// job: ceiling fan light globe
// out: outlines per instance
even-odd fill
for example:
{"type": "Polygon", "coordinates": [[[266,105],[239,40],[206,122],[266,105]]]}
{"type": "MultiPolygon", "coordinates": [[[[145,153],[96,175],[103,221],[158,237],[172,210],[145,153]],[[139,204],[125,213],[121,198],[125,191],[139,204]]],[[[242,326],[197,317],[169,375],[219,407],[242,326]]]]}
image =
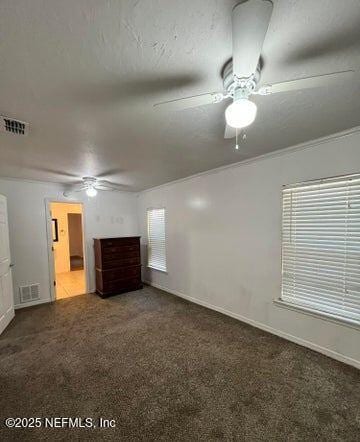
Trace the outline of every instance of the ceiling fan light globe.
{"type": "Polygon", "coordinates": [[[240,129],[248,126],[253,123],[256,117],[257,111],[257,107],[255,103],[245,98],[242,98],[235,101],[229,105],[225,112],[226,121],[229,126],[240,129]]]}
{"type": "Polygon", "coordinates": [[[97,194],[97,190],[95,188],[91,187],[90,186],[87,190],[86,188],[86,192],[87,196],[91,197],[95,197],[97,194]]]}

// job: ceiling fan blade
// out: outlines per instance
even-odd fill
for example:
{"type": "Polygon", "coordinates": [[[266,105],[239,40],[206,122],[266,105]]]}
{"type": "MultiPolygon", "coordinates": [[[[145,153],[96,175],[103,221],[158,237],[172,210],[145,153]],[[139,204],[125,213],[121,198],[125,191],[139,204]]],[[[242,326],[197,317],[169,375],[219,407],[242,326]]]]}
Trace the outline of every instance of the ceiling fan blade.
{"type": "Polygon", "coordinates": [[[42,172],[49,174],[54,175],[61,177],[78,178],[78,175],[72,174],[63,170],[37,166],[33,165],[32,164],[31,168],[37,171],[42,172]]]}
{"type": "Polygon", "coordinates": [[[105,191],[114,191],[119,190],[121,189],[117,189],[111,186],[101,185],[102,184],[97,184],[94,186],[96,190],[105,191]]]}
{"type": "Polygon", "coordinates": [[[226,123],[224,137],[226,139],[234,138],[236,135],[236,129],[232,127],[227,124],[226,123]]]}
{"type": "Polygon", "coordinates": [[[114,168],[110,169],[107,169],[100,173],[94,175],[98,178],[98,179],[107,177],[111,176],[116,175],[122,172],[123,171],[119,168],[114,168]]]}
{"type": "Polygon", "coordinates": [[[111,79],[107,79],[104,83],[87,83],[78,85],[75,90],[70,90],[71,96],[76,96],[76,99],[87,105],[107,105],[118,104],[122,101],[132,100],[136,99],[143,100],[145,96],[155,97],[157,93],[163,93],[172,89],[178,88],[182,88],[200,83],[200,75],[192,73],[169,74],[163,73],[151,74],[147,73],[145,79],[143,75],[132,77],[129,81],[117,76],[111,79]]]}
{"type": "Polygon", "coordinates": [[[256,72],[257,67],[273,10],[273,4],[271,0],[248,0],[234,7],[232,18],[233,59],[233,72],[240,78],[247,78],[256,72]]]}
{"type": "Polygon", "coordinates": [[[121,191],[126,191],[127,188],[128,190],[128,186],[126,185],[114,183],[106,180],[98,180],[96,183],[95,188],[99,190],[121,191]]]}
{"type": "Polygon", "coordinates": [[[324,87],[337,83],[341,80],[345,81],[345,80],[349,81],[354,74],[354,71],[350,70],[345,71],[317,76],[303,78],[290,81],[262,86],[256,93],[260,95],[270,95],[270,94],[286,92],[311,88],[324,87]]]}
{"type": "Polygon", "coordinates": [[[71,187],[66,189],[63,193],[64,196],[67,197],[72,195],[70,194],[81,192],[87,189],[87,186],[83,185],[79,184],[81,185],[75,185],[71,187]]]}
{"type": "Polygon", "coordinates": [[[153,108],[169,111],[175,111],[190,108],[211,104],[219,103],[225,98],[222,92],[213,92],[211,93],[203,94],[185,98],[173,100],[165,102],[155,104],[153,108]]]}

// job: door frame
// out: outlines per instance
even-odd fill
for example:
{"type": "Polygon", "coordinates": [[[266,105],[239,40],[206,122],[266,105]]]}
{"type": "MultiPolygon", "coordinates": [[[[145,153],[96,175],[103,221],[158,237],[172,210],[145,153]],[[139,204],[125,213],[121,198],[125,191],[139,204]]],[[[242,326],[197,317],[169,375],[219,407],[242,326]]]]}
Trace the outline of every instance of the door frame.
{"type": "Polygon", "coordinates": [[[85,206],[82,201],[74,200],[70,200],[63,198],[45,198],[46,224],[47,241],[48,257],[49,277],[50,289],[50,296],[51,302],[56,301],[56,292],[54,282],[56,280],[55,265],[54,253],[53,249],[52,228],[51,203],[56,203],[79,204],[82,206],[82,223],[83,249],[84,261],[85,283],[85,294],[89,293],[89,274],[87,265],[88,261],[86,241],[86,225],[85,206]]]}

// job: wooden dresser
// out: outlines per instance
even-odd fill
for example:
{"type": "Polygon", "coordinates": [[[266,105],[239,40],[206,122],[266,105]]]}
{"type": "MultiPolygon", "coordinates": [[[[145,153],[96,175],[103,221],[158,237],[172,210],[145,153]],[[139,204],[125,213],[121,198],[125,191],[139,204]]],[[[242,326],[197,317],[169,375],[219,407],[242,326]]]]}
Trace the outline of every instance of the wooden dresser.
{"type": "Polygon", "coordinates": [[[140,237],[120,237],[116,238],[94,238],[95,261],[96,275],[96,290],[99,295],[103,297],[140,289],[142,288],[141,275],[140,244],[140,237]]]}

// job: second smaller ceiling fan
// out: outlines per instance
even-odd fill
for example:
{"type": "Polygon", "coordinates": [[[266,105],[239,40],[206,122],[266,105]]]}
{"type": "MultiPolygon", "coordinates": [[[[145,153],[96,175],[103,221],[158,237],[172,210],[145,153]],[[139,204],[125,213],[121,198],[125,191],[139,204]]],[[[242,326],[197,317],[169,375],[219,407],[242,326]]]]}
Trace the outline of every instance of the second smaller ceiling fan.
{"type": "Polygon", "coordinates": [[[100,180],[95,177],[83,177],[82,182],[73,185],[62,194],[66,197],[70,196],[74,193],[81,192],[85,191],[86,195],[90,197],[95,197],[99,191],[117,191],[122,190],[120,187],[105,180],[100,180]]]}

